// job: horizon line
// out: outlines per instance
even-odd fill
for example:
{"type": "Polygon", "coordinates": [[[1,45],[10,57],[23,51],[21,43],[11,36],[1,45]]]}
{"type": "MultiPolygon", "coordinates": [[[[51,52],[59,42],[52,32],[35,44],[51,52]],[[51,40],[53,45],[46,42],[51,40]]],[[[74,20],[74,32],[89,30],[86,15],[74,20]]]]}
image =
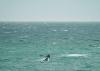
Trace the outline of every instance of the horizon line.
{"type": "Polygon", "coordinates": [[[56,21],[58,20],[52,21],[46,21],[41,20],[37,21],[0,21],[1,22],[100,22],[100,21],[92,21],[94,20],[90,21],[56,21]]]}

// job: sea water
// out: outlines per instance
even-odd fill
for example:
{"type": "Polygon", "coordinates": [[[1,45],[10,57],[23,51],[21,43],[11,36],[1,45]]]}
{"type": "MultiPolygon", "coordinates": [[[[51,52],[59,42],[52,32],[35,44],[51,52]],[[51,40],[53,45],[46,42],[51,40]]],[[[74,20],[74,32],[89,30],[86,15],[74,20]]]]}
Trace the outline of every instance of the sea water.
{"type": "Polygon", "coordinates": [[[100,22],[44,22],[46,23],[42,22],[1,22],[0,25],[0,71],[100,71],[100,22]],[[50,54],[50,60],[45,62],[41,63],[41,60],[48,54],[50,54]]]}

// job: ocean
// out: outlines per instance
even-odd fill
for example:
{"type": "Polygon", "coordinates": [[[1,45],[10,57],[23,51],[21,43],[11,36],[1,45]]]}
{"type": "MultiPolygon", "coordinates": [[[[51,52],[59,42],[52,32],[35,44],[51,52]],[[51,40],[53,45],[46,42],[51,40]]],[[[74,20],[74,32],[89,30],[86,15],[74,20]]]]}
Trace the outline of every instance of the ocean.
{"type": "Polygon", "coordinates": [[[0,22],[0,71],[100,71],[100,22],[0,22]],[[41,62],[42,59],[46,57],[49,53],[50,54],[50,58],[49,61],[47,61],[41,62]]]}

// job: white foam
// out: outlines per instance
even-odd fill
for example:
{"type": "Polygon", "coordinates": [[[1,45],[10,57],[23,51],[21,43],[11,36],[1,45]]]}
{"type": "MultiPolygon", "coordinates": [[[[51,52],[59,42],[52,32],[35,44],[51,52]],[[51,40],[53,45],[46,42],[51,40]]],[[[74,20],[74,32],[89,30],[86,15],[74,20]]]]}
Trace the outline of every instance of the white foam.
{"type": "Polygon", "coordinates": [[[40,61],[46,60],[45,59],[45,58],[41,58],[40,61]]]}
{"type": "Polygon", "coordinates": [[[69,30],[62,30],[67,32],[69,30]]]}
{"type": "Polygon", "coordinates": [[[44,62],[45,58],[43,58],[39,59],[35,60],[35,61],[44,62]]]}
{"type": "Polygon", "coordinates": [[[88,55],[86,54],[65,54],[61,55],[61,57],[86,57],[88,55]]]}

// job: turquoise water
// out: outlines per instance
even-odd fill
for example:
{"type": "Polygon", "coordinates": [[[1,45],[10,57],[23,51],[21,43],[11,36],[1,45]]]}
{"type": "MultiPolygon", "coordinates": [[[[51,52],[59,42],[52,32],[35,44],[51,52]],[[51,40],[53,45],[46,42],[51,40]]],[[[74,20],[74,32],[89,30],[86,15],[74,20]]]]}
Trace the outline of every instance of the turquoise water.
{"type": "Polygon", "coordinates": [[[45,23],[41,22],[19,22],[1,22],[0,25],[0,71],[100,71],[100,23],[98,22],[74,22],[70,23],[66,22],[54,22],[56,23],[50,22],[45,23]],[[49,54],[51,55],[50,61],[49,61],[42,63],[39,61],[44,57],[40,55],[46,55],[49,54]]]}

